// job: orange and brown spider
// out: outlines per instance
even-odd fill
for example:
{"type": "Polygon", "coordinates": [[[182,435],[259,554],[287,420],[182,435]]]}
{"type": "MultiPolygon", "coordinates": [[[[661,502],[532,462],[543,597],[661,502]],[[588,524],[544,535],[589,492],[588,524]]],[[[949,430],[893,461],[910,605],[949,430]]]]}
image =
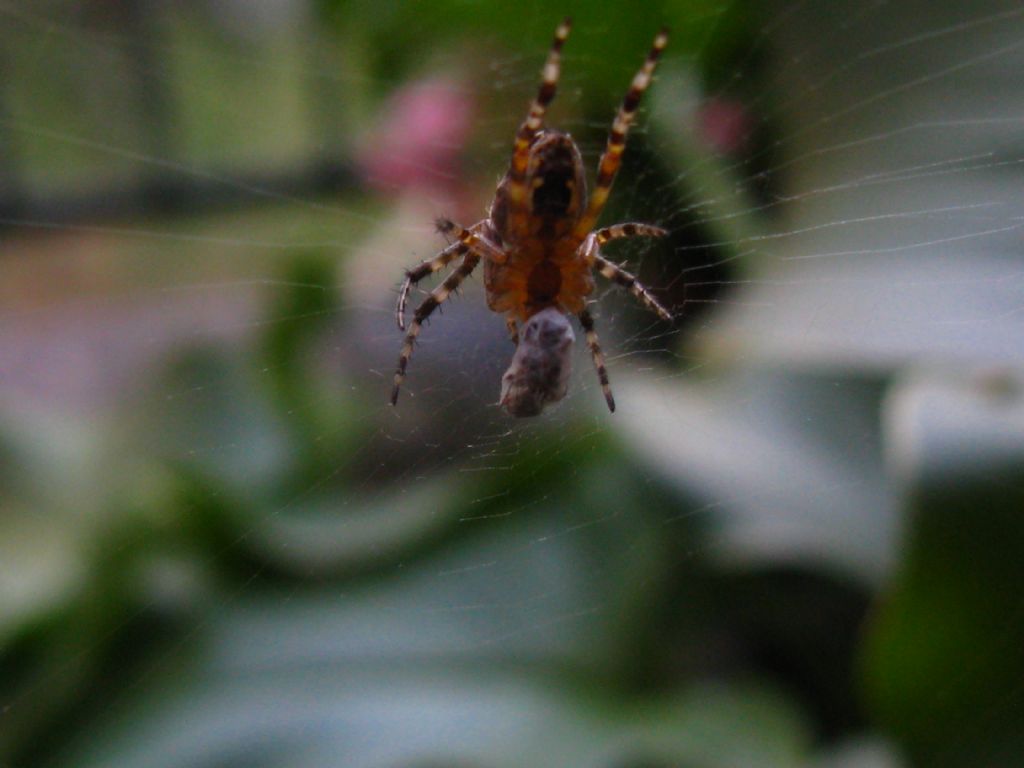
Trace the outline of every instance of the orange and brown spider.
{"type": "Polygon", "coordinates": [[[616,410],[587,298],[594,291],[593,269],[626,288],[648,308],[667,321],[673,317],[633,275],[603,257],[599,248],[611,240],[635,236],[658,237],[668,234],[665,230],[649,224],[627,223],[594,230],[620,166],[628,132],[641,97],[650,84],[655,67],[668,39],[666,30],[660,31],[620,106],[599,164],[595,187],[588,200],[581,153],[569,134],[544,128],[544,115],[555,94],[560,72],[561,49],[571,30],[568,17],[558,27],[542,73],[542,83],[526,118],[517,131],[509,170],[498,186],[488,217],[465,229],[446,219],[438,220],[438,229],[455,241],[436,256],[407,271],[399,295],[396,314],[400,330],[405,330],[404,314],[409,292],[419,281],[461,258],[459,265],[417,308],[405,338],[394,378],[391,402],[394,406],[418,335],[424,322],[483,260],[487,305],[492,311],[504,314],[512,341],[518,343],[518,325],[549,307],[576,316],[582,326],[609,410],[616,410]]]}

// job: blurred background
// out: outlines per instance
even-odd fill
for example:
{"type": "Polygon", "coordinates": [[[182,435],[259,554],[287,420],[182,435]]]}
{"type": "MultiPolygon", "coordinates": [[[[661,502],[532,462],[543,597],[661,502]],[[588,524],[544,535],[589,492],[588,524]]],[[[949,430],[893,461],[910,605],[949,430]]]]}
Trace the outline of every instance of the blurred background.
{"type": "Polygon", "coordinates": [[[638,11],[630,3],[399,3],[386,0],[18,0],[0,3],[0,766],[499,766],[883,768],[1024,766],[1024,9],[1014,2],[663,0],[638,11]],[[673,38],[642,108],[603,222],[646,221],[671,229],[666,240],[614,243],[606,255],[628,265],[679,317],[670,325],[646,313],[621,291],[601,285],[594,309],[619,410],[609,415],[585,350],[578,349],[568,398],[538,419],[512,420],[495,405],[511,351],[501,318],[487,311],[479,275],[423,329],[397,409],[386,404],[401,339],[392,314],[402,270],[445,246],[431,223],[442,214],[468,226],[485,215],[559,19],[575,17],[549,125],[571,132],[593,170],[616,108],[659,26],[670,25],[673,38]]]}

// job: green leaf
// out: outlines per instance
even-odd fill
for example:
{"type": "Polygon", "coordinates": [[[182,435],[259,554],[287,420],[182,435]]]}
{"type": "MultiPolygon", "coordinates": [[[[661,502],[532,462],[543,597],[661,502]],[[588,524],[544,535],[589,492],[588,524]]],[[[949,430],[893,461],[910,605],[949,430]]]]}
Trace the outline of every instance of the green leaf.
{"type": "Polygon", "coordinates": [[[887,416],[894,469],[904,484],[912,514],[905,561],[872,623],[864,652],[864,689],[872,713],[887,730],[904,742],[921,765],[1005,766],[1024,763],[1024,719],[1019,695],[1024,674],[1024,462],[1024,408],[1019,379],[1005,379],[1011,386],[992,387],[992,379],[942,379],[920,374],[905,381],[890,399],[887,416]]]}

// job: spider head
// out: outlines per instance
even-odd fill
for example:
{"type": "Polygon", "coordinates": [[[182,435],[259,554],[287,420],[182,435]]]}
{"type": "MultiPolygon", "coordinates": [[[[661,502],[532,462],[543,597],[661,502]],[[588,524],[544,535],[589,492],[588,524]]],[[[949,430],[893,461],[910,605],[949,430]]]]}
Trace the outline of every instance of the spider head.
{"type": "Polygon", "coordinates": [[[584,205],[586,196],[586,184],[582,158],[578,148],[569,135],[558,131],[542,131],[536,138],[530,148],[526,179],[534,234],[548,238],[561,236],[571,231],[584,205]]]}

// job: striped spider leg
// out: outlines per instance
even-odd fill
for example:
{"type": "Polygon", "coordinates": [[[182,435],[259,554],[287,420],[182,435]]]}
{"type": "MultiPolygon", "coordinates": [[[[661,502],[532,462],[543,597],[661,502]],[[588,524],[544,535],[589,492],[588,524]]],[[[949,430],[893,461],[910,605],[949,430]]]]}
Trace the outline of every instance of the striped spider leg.
{"type": "Polygon", "coordinates": [[[673,319],[672,314],[664,308],[643,284],[638,281],[634,275],[607,259],[602,255],[599,247],[613,240],[634,237],[664,237],[669,233],[661,227],[639,223],[625,223],[603,228],[588,235],[578,251],[588,264],[596,266],[604,277],[625,288],[647,308],[664,320],[669,321],[673,319]]]}
{"type": "MultiPolygon", "coordinates": [[[[633,275],[601,255],[600,246],[612,240],[638,236],[661,237],[668,234],[666,230],[652,225],[628,223],[600,229],[587,236],[578,251],[588,264],[598,267],[602,275],[629,290],[647,308],[666,321],[673,317],[633,275]]],[[[586,334],[586,340],[610,412],[615,412],[615,403],[610,386],[604,358],[591,314],[586,309],[577,316],[586,334]]]]}
{"type": "Polygon", "coordinates": [[[396,308],[396,321],[400,330],[405,330],[405,312],[409,294],[412,288],[425,278],[440,270],[469,251],[471,247],[480,254],[500,263],[506,258],[505,254],[486,237],[476,233],[484,229],[486,221],[482,221],[465,230],[447,219],[439,219],[436,223],[438,230],[445,234],[454,234],[457,240],[434,257],[423,261],[415,267],[407,270],[400,290],[396,308]]]}
{"type": "Polygon", "coordinates": [[[528,186],[527,177],[531,149],[538,135],[543,128],[546,111],[556,94],[561,64],[561,50],[571,30],[571,20],[567,17],[558,25],[542,74],[542,81],[537,94],[530,106],[527,117],[517,130],[507,178],[508,182],[506,189],[509,207],[505,233],[513,239],[525,234],[529,224],[528,197],[531,192],[528,186]]]}
{"type": "Polygon", "coordinates": [[[595,187],[590,196],[587,208],[576,224],[573,234],[581,241],[590,233],[603,210],[621,163],[622,154],[625,148],[628,131],[633,122],[642,96],[651,83],[655,69],[661,54],[668,41],[668,32],[663,28],[656,36],[649,52],[641,68],[636,74],[625,96],[614,121],[607,141],[606,148],[600,159],[595,187]]]}
{"type": "MultiPolygon", "coordinates": [[[[605,149],[600,159],[595,187],[590,196],[586,210],[579,218],[574,229],[574,236],[582,240],[579,252],[606,277],[626,287],[650,309],[667,321],[672,315],[660,305],[643,285],[631,274],[601,256],[599,246],[613,239],[635,236],[663,236],[667,233],[660,228],[642,224],[625,224],[592,231],[604,207],[620,166],[629,129],[632,124],[642,96],[649,86],[660,56],[668,41],[668,30],[662,29],[657,35],[643,64],[635,76],[614,120],[605,149]]],[[[586,334],[586,339],[608,408],[614,413],[615,403],[610,387],[604,358],[589,310],[585,309],[577,316],[586,334]]]]}
{"type": "Polygon", "coordinates": [[[472,272],[483,257],[502,263],[507,255],[483,233],[487,222],[480,222],[468,230],[447,219],[438,219],[437,228],[443,234],[456,237],[456,241],[446,248],[434,258],[426,260],[407,272],[400,291],[396,312],[396,318],[400,329],[404,330],[404,312],[410,288],[427,276],[440,270],[460,256],[462,260],[458,267],[449,274],[446,279],[429,294],[417,308],[405,338],[394,377],[391,399],[392,406],[397,403],[399,392],[414,345],[424,323],[437,308],[446,301],[472,272]]]}

